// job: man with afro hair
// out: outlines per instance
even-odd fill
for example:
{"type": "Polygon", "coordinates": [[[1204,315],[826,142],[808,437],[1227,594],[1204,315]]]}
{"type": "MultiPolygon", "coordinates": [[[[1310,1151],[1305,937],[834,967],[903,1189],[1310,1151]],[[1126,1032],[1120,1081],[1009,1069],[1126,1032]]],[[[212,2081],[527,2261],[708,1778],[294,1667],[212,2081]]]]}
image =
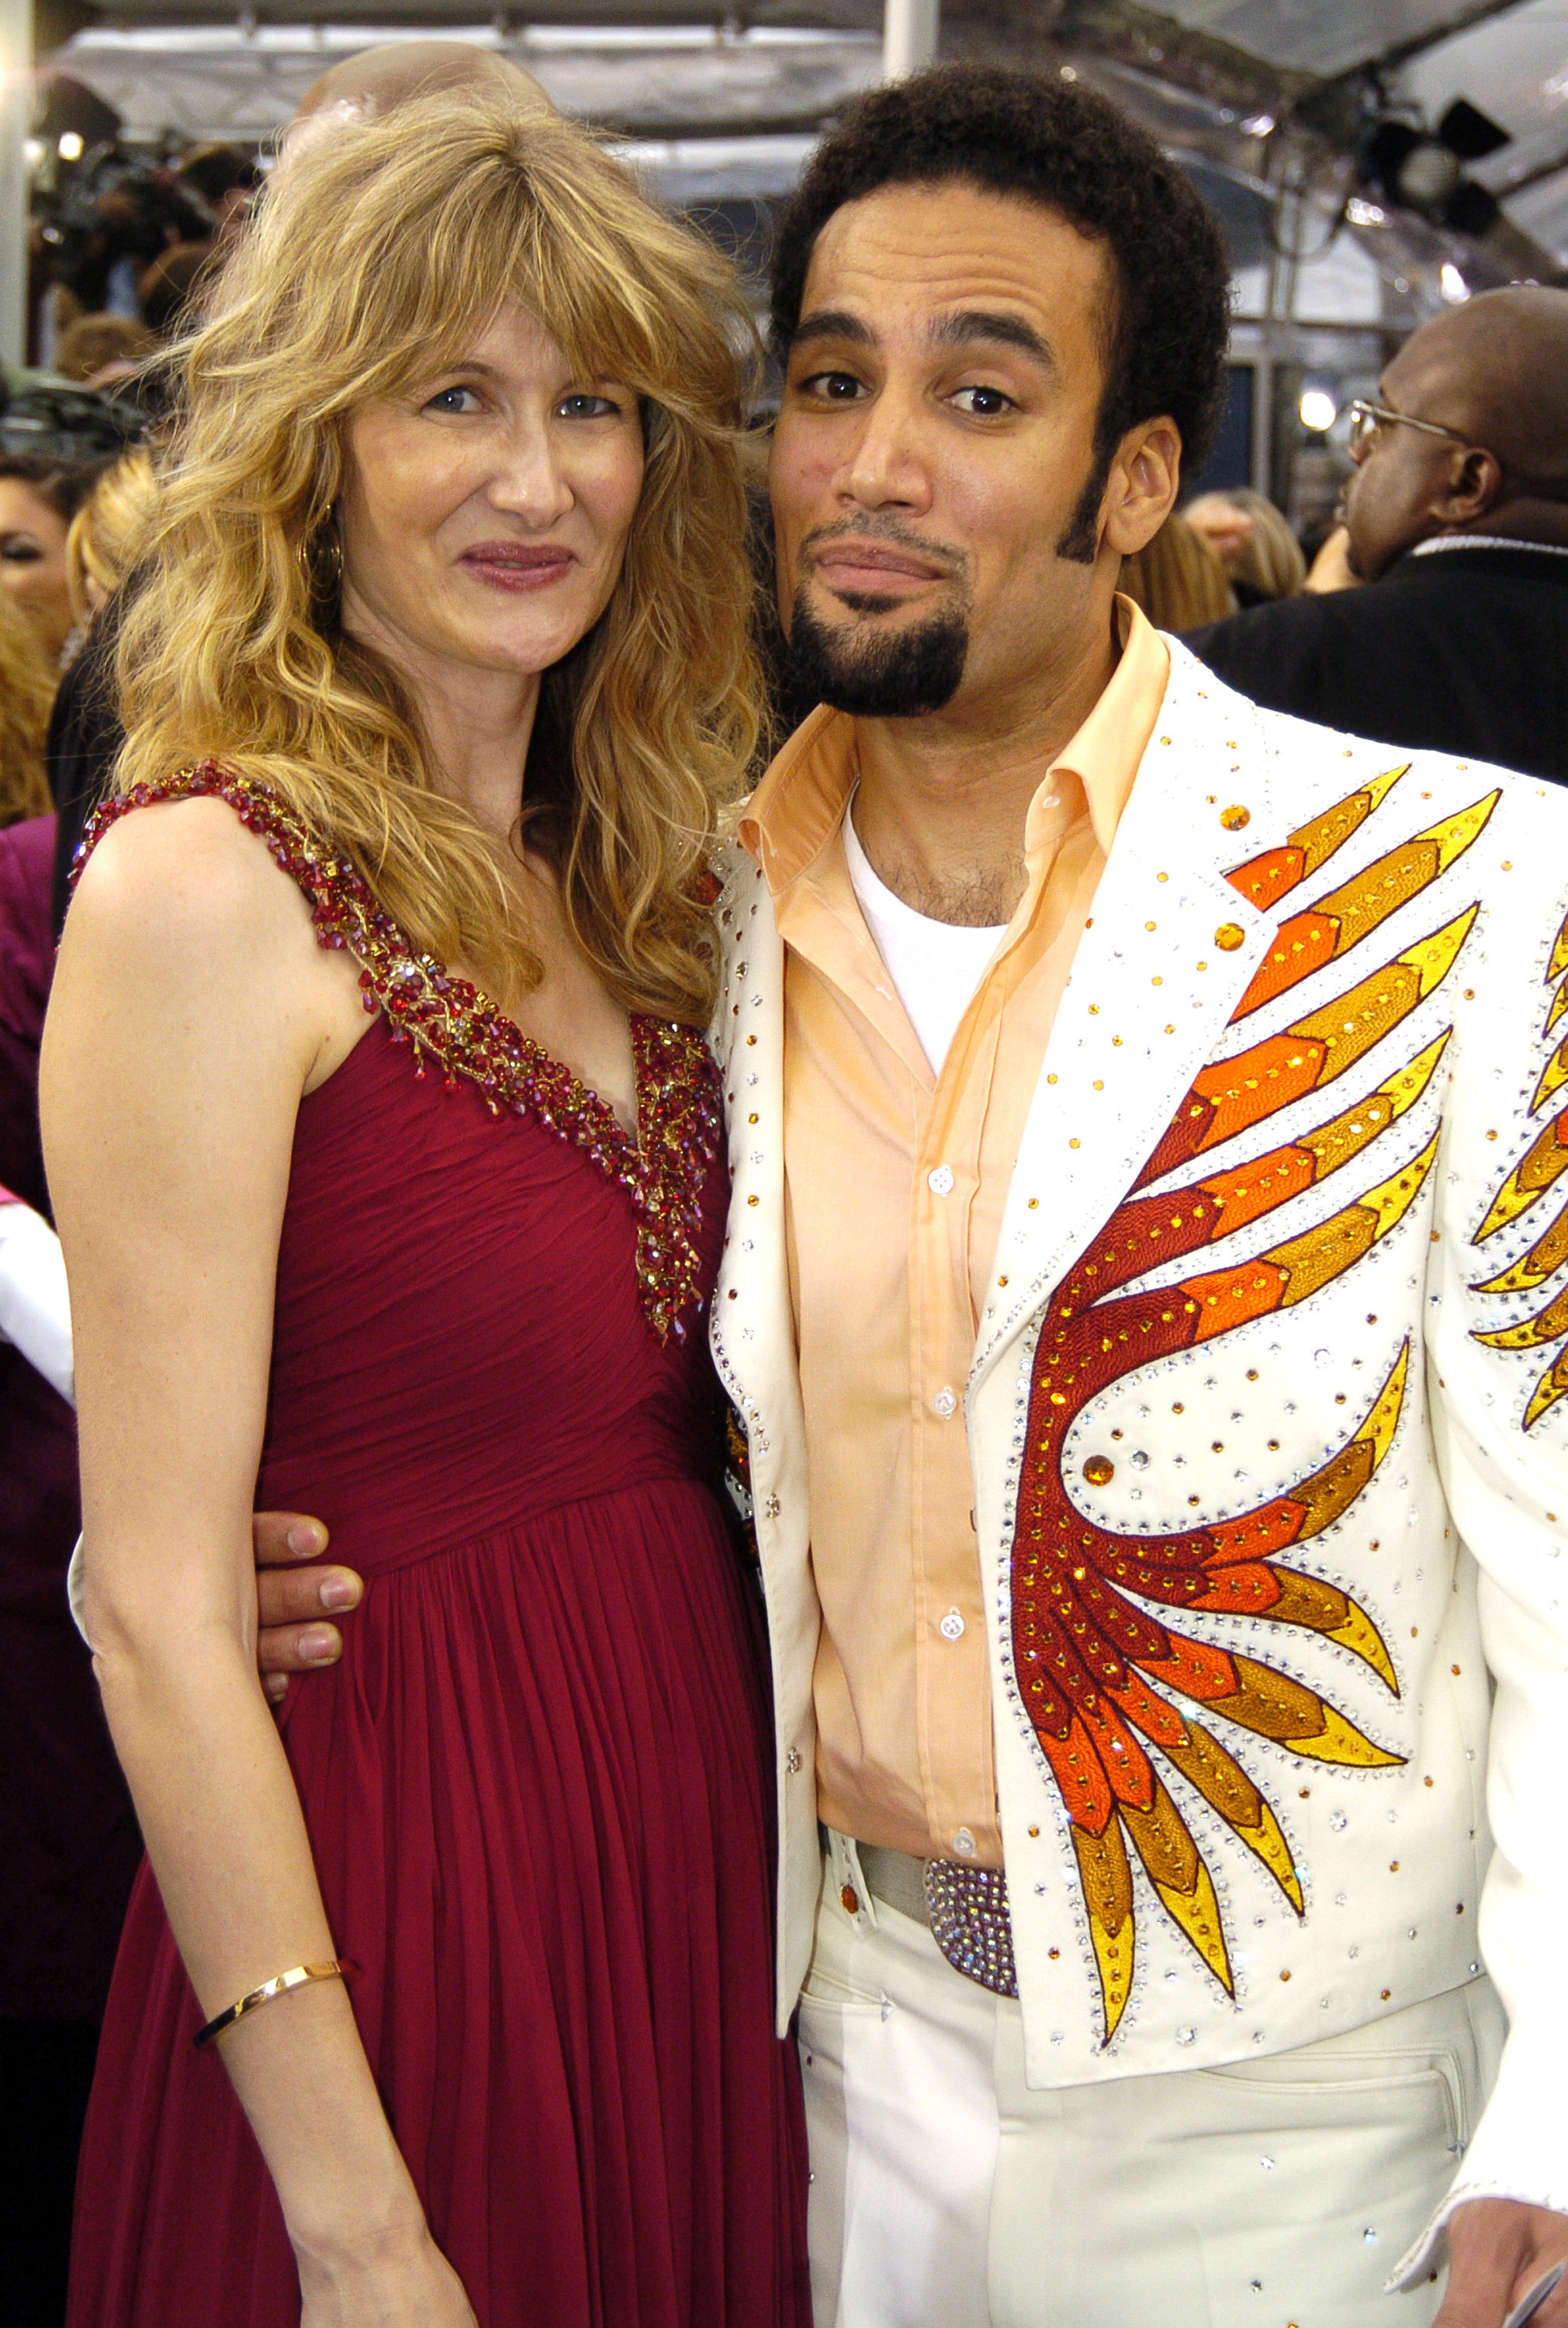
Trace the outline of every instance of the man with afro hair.
{"type": "MultiPolygon", "coordinates": [[[[1568,1004],[1568,800],[1518,778],[1333,735],[1244,702],[1116,595],[1122,559],[1153,537],[1211,435],[1226,346],[1227,268],[1216,230],[1177,166],[1103,98],[1031,73],[949,67],[869,96],[824,139],[779,228],[773,324],[785,377],[771,463],[781,614],[807,717],[748,803],[717,909],[724,976],[714,1036],[729,1109],[732,1206],[711,1344],[737,1413],[769,1619],[778,1740],[781,2024],[797,2014],[812,2149],[812,2271],[820,2328],[1375,2328],[1393,2279],[1412,2327],[1492,2328],[1568,2253],[1568,2020],[1558,1967],[1568,1911],[1559,1788],[1568,1752],[1568,1620],[1557,1561],[1568,1516],[1561,1012],[1568,1004]]],[[[263,1615],[320,1617],[314,1587],[276,1572],[263,1615]]],[[[1563,2328],[1568,2286],[1535,2316],[1563,2328]]]]}
{"type": "Polygon", "coordinates": [[[1568,2248],[1567,2035],[1548,1961],[1562,1897],[1549,1784],[1515,1808],[1489,1877],[1479,1783],[1497,1674],[1494,1789],[1510,1803],[1555,1759],[1568,1638],[1549,1569],[1568,1504],[1564,1410],[1532,1410],[1491,1253],[1469,1248],[1534,1140],[1546,1014],[1519,1002],[1564,943],[1564,815],[1523,783],[1357,744],[1256,711],[1115,596],[1121,559],[1150,540],[1212,437],[1227,337],[1227,266],[1216,230],[1182,173],[1106,100],[1054,77],[950,67],[870,95],[824,140],[778,228],[771,326],[785,377],[770,468],[781,605],[798,699],[818,702],[748,804],[722,918],[735,1199],[714,1346],[747,1431],[780,1720],[784,2003],[801,1987],[819,2328],[1239,2328],[1267,2320],[1373,2328],[1393,2274],[1410,2320],[1488,2328],[1568,2248]],[[1504,2014],[1475,1948],[1476,1911],[1515,2029],[1499,2079],[1504,2014]],[[1514,938],[1487,963],[1474,930],[1506,906],[1514,938]]]}

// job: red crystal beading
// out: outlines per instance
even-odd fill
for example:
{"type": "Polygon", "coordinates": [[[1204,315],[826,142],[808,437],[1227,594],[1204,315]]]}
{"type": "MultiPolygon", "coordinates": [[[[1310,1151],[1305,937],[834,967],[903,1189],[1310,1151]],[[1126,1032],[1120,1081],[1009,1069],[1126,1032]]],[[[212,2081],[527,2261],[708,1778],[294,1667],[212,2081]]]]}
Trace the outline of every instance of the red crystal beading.
{"type": "Polygon", "coordinates": [[[358,960],[365,1009],[386,1014],[393,1041],[409,1043],[421,1077],[426,1056],[441,1067],[449,1090],[463,1077],[474,1084],[493,1115],[531,1116],[558,1137],[578,1146],[606,1178],[626,1191],[637,1216],[636,1264],[642,1307],[660,1341],[685,1338],[688,1313],[699,1311],[706,1298],[698,1235],[704,1184],[722,1142],[718,1070],[699,1033],[680,1024],[634,1013],[631,1023],[636,1072],[638,1137],[634,1140],[607,1104],[527,1036],[476,988],[413,946],[348,859],[316,839],[267,786],[207,762],[110,798],[92,816],[74,860],[72,885],[98,840],[119,818],[140,806],[202,795],[221,798],[256,833],[311,901],[318,941],[326,948],[348,950],[358,960]]]}

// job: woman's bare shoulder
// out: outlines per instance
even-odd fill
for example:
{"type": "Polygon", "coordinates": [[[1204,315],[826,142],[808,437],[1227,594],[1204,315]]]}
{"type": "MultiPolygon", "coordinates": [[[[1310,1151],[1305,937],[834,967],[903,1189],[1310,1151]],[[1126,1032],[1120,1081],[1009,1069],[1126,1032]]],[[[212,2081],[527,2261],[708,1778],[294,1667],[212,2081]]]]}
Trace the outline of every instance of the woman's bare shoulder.
{"type": "Polygon", "coordinates": [[[66,924],[65,943],[91,937],[109,945],[128,943],[153,962],[167,957],[214,966],[227,957],[255,950],[317,953],[312,940],[310,904],[258,837],[218,797],[195,796],[146,804],[117,818],[98,839],[81,870],[66,924]]]}

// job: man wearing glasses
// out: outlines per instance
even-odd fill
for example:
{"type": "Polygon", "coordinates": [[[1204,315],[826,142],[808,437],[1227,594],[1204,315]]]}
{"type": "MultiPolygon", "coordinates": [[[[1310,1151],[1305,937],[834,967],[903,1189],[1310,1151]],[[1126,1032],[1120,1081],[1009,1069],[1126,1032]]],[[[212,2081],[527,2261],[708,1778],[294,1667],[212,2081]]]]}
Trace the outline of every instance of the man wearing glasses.
{"type": "Polygon", "coordinates": [[[1342,502],[1353,571],[1371,588],[1274,602],[1197,633],[1188,643],[1221,678],[1265,707],[1407,747],[1432,748],[1568,781],[1568,292],[1520,286],[1480,296],[1417,331],[1387,368],[1376,399],[1353,405],[1350,452],[1357,465],[1342,502]]]}

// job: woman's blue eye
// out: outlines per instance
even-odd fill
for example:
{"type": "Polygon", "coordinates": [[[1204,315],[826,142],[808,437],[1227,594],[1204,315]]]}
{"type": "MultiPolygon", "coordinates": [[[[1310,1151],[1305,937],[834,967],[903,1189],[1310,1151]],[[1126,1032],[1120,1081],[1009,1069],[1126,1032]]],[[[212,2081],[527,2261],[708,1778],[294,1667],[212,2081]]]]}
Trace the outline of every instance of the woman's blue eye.
{"type": "Polygon", "coordinates": [[[452,387],[438,392],[428,400],[426,409],[448,413],[467,412],[477,408],[478,400],[474,390],[467,387],[452,387]]]}
{"type": "Polygon", "coordinates": [[[618,409],[610,399],[598,395],[583,392],[564,398],[558,408],[562,416],[572,418],[598,418],[614,414],[618,409]]]}

